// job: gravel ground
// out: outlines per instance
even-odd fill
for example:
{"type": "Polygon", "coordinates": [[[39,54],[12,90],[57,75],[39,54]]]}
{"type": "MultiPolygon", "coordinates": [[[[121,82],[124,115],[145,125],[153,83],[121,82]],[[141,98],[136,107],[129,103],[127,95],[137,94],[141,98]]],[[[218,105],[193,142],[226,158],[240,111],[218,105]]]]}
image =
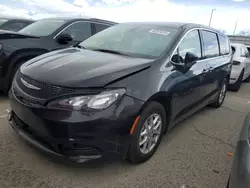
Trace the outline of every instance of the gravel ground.
{"type": "Polygon", "coordinates": [[[112,161],[96,164],[80,165],[70,164],[54,159],[39,152],[30,146],[19,137],[9,126],[6,119],[6,110],[8,107],[8,100],[4,97],[0,97],[0,187],[7,188],[12,187],[25,188],[29,187],[50,188],[123,188],[131,187],[136,188],[164,188],[168,187],[173,188],[225,188],[229,174],[233,157],[228,156],[227,152],[233,152],[242,124],[250,106],[250,84],[244,84],[238,93],[228,92],[226,100],[223,106],[219,109],[205,108],[179,124],[165,137],[158,150],[151,160],[143,164],[135,166],[123,161],[112,161]]]}

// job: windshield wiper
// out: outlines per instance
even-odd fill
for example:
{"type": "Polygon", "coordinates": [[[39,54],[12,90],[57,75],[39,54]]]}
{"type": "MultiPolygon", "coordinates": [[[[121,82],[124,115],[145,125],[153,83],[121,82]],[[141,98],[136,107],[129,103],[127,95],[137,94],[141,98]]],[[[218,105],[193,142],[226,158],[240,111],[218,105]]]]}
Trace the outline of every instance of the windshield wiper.
{"type": "Polygon", "coordinates": [[[73,45],[73,47],[76,47],[82,49],[87,49],[85,47],[78,44],[77,45],[73,45]]]}
{"type": "Polygon", "coordinates": [[[122,55],[127,56],[131,56],[129,55],[128,54],[117,51],[105,49],[90,49],[90,50],[103,52],[108,53],[122,55]]]}

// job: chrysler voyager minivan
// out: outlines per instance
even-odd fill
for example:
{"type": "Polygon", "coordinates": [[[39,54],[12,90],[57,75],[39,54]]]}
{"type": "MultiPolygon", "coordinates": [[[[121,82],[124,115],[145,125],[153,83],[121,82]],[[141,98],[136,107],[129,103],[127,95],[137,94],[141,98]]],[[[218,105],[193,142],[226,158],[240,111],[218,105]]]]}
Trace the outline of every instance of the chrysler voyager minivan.
{"type": "Polygon", "coordinates": [[[209,27],[201,25],[180,23],[123,23],[109,28],[87,39],[74,47],[55,51],[39,56],[23,64],[15,76],[10,93],[10,104],[12,109],[9,116],[10,125],[26,140],[47,153],[81,163],[90,160],[114,156],[118,156],[133,163],[140,163],[149,159],[157,149],[164,135],[178,122],[205,106],[210,105],[217,108],[221,106],[224,100],[230,75],[232,57],[230,45],[227,36],[209,27]]]}

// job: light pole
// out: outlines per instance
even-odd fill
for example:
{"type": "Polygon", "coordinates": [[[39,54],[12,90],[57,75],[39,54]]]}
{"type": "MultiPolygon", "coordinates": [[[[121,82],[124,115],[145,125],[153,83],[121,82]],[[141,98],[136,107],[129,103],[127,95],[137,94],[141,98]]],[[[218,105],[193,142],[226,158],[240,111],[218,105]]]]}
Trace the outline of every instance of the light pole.
{"type": "Polygon", "coordinates": [[[209,25],[210,27],[212,19],[213,15],[213,14],[216,9],[212,9],[210,18],[209,25]]]}
{"type": "Polygon", "coordinates": [[[233,34],[234,36],[235,34],[238,22],[238,18],[237,18],[234,29],[233,34]]]}

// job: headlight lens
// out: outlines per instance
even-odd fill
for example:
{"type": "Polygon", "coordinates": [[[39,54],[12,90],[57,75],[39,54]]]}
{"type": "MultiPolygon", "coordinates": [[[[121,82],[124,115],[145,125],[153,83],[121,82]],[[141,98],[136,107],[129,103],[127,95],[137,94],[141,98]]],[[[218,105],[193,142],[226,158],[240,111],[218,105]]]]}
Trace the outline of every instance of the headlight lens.
{"type": "Polygon", "coordinates": [[[60,109],[73,110],[90,109],[94,109],[98,110],[107,108],[113,104],[116,101],[125,93],[125,89],[114,89],[116,90],[112,90],[104,91],[97,95],[79,96],[56,100],[49,103],[47,107],[53,109],[60,109]]]}

